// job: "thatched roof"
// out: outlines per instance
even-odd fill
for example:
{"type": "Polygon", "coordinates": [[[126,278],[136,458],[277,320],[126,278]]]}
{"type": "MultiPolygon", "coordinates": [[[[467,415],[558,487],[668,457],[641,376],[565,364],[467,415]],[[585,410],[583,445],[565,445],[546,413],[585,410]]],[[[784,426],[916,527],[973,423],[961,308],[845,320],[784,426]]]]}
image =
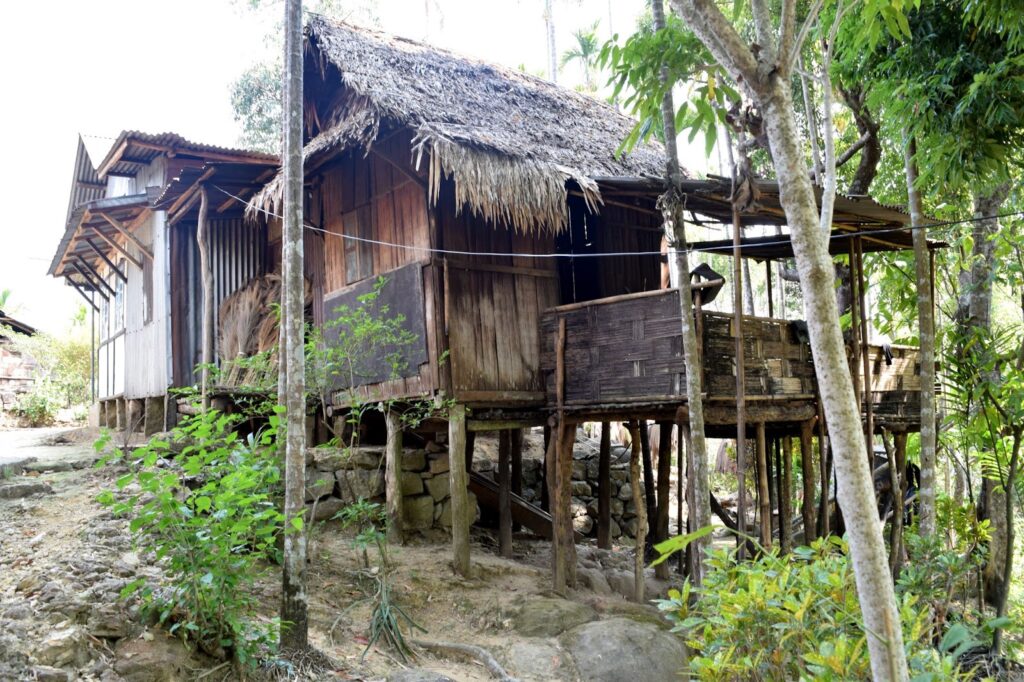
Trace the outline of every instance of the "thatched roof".
{"type": "MultiPolygon", "coordinates": [[[[436,202],[442,178],[452,177],[458,202],[488,219],[510,223],[522,230],[561,229],[567,218],[566,183],[576,183],[594,206],[601,200],[595,176],[662,176],[664,165],[663,150],[657,145],[646,142],[621,159],[614,153],[636,122],[603,102],[537,77],[461,56],[422,43],[316,17],[306,27],[306,103],[318,96],[335,101],[329,120],[319,121],[320,131],[305,148],[307,167],[327,154],[354,147],[368,148],[383,129],[408,128],[414,135],[415,162],[428,161],[430,196],[436,202]],[[327,98],[308,79],[312,67],[328,89],[340,75],[340,97],[327,98]]],[[[280,195],[280,176],[263,195],[261,206],[273,204],[280,195]]]]}

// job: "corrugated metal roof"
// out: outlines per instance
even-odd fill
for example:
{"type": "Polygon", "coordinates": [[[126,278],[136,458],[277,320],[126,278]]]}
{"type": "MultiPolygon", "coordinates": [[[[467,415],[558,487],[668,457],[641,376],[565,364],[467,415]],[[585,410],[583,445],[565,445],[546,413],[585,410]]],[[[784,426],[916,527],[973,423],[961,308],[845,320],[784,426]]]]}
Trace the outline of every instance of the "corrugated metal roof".
{"type": "Polygon", "coordinates": [[[48,274],[58,277],[65,276],[74,271],[66,266],[58,271],[65,256],[81,255],[90,259],[95,258],[95,254],[88,245],[79,243],[69,251],[71,244],[76,233],[81,229],[98,230],[111,239],[115,239],[119,235],[102,216],[93,214],[92,211],[103,211],[123,223],[132,221],[151,206],[149,194],[138,194],[128,196],[90,201],[76,207],[73,211],[51,263],[48,274]]]}
{"type": "Polygon", "coordinates": [[[136,131],[123,131],[118,137],[104,159],[97,167],[100,176],[113,175],[133,175],[143,166],[148,164],[159,155],[169,153],[194,156],[210,160],[233,161],[278,162],[275,155],[253,151],[192,142],[175,133],[168,132],[153,134],[136,131]]]}
{"type": "Polygon", "coordinates": [[[99,176],[95,169],[83,138],[79,134],[71,189],[66,220],[70,220],[72,213],[77,206],[87,202],[102,198],[105,194],[106,184],[99,176]]]}

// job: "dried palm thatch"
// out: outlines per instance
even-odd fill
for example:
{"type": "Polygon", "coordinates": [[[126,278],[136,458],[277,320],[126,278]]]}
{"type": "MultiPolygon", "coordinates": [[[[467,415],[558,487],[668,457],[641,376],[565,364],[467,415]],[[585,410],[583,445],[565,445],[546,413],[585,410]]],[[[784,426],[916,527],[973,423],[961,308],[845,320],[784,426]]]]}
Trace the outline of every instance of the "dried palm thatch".
{"type": "MultiPolygon", "coordinates": [[[[224,300],[219,308],[219,329],[218,346],[221,362],[220,387],[247,387],[269,389],[276,385],[277,377],[278,317],[272,306],[280,301],[281,279],[279,274],[268,274],[251,280],[224,300]]],[[[311,301],[312,289],[307,280],[305,294],[307,307],[311,301]]]]}
{"type": "MultiPolygon", "coordinates": [[[[453,179],[457,202],[490,221],[507,223],[522,231],[561,230],[567,223],[567,186],[578,185],[592,209],[602,202],[595,178],[611,176],[660,176],[663,171],[663,151],[654,143],[639,144],[628,156],[616,156],[616,150],[635,122],[601,101],[530,75],[464,57],[421,43],[317,17],[307,25],[307,128],[314,136],[303,151],[308,165],[329,154],[355,147],[368,150],[383,129],[405,128],[412,131],[416,166],[427,156],[431,201],[437,202],[443,178],[453,179]],[[313,103],[330,101],[325,113],[313,103]],[[311,83],[308,74],[319,73],[320,83],[311,83]],[[339,88],[332,98],[327,93],[331,87],[339,88]]],[[[279,174],[257,197],[250,207],[250,216],[262,209],[275,211],[280,200],[282,179],[279,174]]]]}

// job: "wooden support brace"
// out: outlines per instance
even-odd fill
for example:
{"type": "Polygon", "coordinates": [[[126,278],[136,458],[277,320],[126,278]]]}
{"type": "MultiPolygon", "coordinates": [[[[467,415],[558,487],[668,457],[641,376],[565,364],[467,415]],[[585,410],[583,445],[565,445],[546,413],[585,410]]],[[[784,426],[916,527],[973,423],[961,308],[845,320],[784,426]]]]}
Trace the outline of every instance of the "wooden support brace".
{"type": "Polygon", "coordinates": [[[85,300],[89,305],[95,312],[100,312],[99,308],[95,304],[91,298],[86,294],[79,284],[75,282],[69,277],[67,277],[66,280],[85,300]]]}
{"type": "Polygon", "coordinates": [[[93,252],[103,260],[114,273],[119,278],[124,282],[127,283],[128,279],[124,272],[121,271],[93,241],[87,238],[83,239],[93,252]]]}
{"type": "Polygon", "coordinates": [[[79,257],[79,263],[71,263],[72,267],[87,281],[94,290],[104,289],[112,296],[116,296],[115,290],[101,277],[79,257]],[[84,264],[88,271],[82,267],[84,264]]]}
{"type": "Polygon", "coordinates": [[[142,262],[133,255],[123,246],[116,241],[108,237],[104,234],[99,229],[94,227],[92,232],[112,248],[122,254],[125,258],[139,269],[143,268],[142,262]]]}
{"type": "Polygon", "coordinates": [[[153,254],[137,237],[128,230],[126,226],[116,219],[104,213],[99,213],[113,228],[121,234],[137,248],[147,258],[151,261],[153,260],[153,254]]]}

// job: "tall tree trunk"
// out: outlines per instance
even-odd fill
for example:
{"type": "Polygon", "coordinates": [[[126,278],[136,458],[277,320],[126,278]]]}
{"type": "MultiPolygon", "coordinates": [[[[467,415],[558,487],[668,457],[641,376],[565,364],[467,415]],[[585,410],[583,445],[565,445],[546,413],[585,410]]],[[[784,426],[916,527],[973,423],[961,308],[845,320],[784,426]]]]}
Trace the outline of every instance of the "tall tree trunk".
{"type": "Polygon", "coordinates": [[[553,16],[553,0],[545,0],[544,12],[543,17],[545,22],[547,55],[548,67],[548,77],[553,83],[557,82],[558,64],[555,37],[555,28],[553,16]]]}
{"type": "MultiPolygon", "coordinates": [[[[995,242],[994,238],[1000,228],[997,216],[1008,195],[1009,185],[1004,184],[995,188],[988,194],[975,196],[974,202],[973,249],[970,267],[961,271],[960,278],[961,294],[957,314],[959,336],[964,341],[968,356],[976,353],[978,346],[969,343],[968,339],[977,334],[987,335],[992,329],[991,315],[993,287],[992,274],[995,242]]],[[[1009,521],[1005,513],[1006,505],[1005,493],[999,489],[998,481],[982,478],[983,489],[979,499],[985,505],[980,514],[991,521],[991,532],[988,560],[983,572],[986,599],[995,604],[1008,584],[1008,577],[1003,572],[1006,564],[1005,549],[1009,532],[1009,521]]],[[[988,381],[998,381],[998,376],[987,376],[988,381]]]]}
{"type": "MultiPolygon", "coordinates": [[[[676,141],[675,114],[672,91],[670,86],[665,93],[661,106],[666,142],[666,174],[669,187],[660,201],[665,222],[666,237],[674,256],[671,260],[677,272],[676,282],[679,294],[682,339],[687,395],[688,417],[693,468],[689,482],[694,506],[691,528],[696,530],[711,524],[710,494],[702,392],[702,375],[694,320],[683,210],[683,205],[678,194],[681,178],[676,141]]],[[[696,585],[701,584],[703,573],[703,553],[710,544],[710,537],[706,536],[696,542],[692,549],[695,559],[690,579],[696,585]]],[[[663,0],[650,0],[655,30],[665,28],[663,0]]],[[[660,75],[662,84],[668,84],[668,68],[663,65],[660,75]]]]}
{"type": "Polygon", "coordinates": [[[304,369],[304,282],[302,206],[303,184],[302,117],[303,70],[302,51],[302,0],[287,0],[285,11],[285,103],[283,119],[285,160],[284,217],[282,248],[282,261],[287,267],[282,285],[282,297],[285,301],[285,317],[280,321],[284,328],[285,346],[279,362],[286,364],[286,402],[285,499],[284,504],[285,528],[281,620],[287,624],[281,635],[282,649],[300,650],[308,647],[308,601],[305,587],[306,535],[301,529],[305,492],[305,431],[306,411],[304,369]]]}
{"type": "Polygon", "coordinates": [[[918,303],[921,395],[920,416],[920,486],[918,491],[920,512],[919,528],[922,535],[929,536],[936,531],[936,428],[934,388],[935,384],[935,330],[932,292],[931,259],[927,244],[927,233],[924,227],[924,215],[921,195],[917,186],[916,143],[913,139],[906,139],[904,161],[909,205],[913,230],[913,243],[918,303]]]}
{"type": "Polygon", "coordinates": [[[771,149],[780,185],[780,197],[790,226],[802,288],[814,363],[830,433],[838,484],[838,497],[846,522],[851,553],[875,680],[902,680],[908,676],[898,612],[881,529],[877,523],[877,511],[870,468],[864,455],[865,445],[860,415],[848,366],[833,289],[833,265],[820,229],[817,207],[804,164],[788,85],[777,79],[772,81],[762,102],[771,149]]]}

